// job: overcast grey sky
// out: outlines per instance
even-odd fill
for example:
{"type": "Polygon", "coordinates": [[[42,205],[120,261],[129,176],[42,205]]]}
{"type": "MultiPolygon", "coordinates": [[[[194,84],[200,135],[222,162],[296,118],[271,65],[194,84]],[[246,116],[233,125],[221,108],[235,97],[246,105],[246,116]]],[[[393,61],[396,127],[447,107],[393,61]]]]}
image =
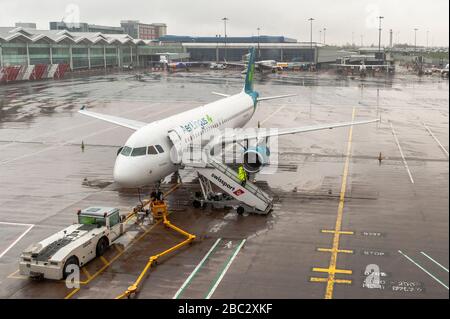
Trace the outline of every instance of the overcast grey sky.
{"type": "Polygon", "coordinates": [[[309,17],[315,18],[313,26],[313,41],[319,41],[319,30],[326,27],[326,43],[331,44],[352,43],[352,33],[355,44],[359,45],[363,34],[364,45],[378,44],[378,23],[376,17],[380,15],[384,16],[383,25],[383,43],[388,44],[388,29],[394,29],[394,42],[414,44],[414,28],[419,28],[417,35],[418,45],[425,45],[427,31],[429,31],[429,44],[447,46],[449,41],[449,0],[318,0],[314,1],[288,0],[194,0],[190,1],[182,0],[129,0],[125,1],[109,0],[0,0],[0,26],[13,26],[15,22],[36,22],[39,29],[49,29],[48,21],[61,21],[63,17],[76,20],[79,7],[79,21],[88,23],[120,26],[120,20],[133,19],[148,23],[157,22],[165,22],[168,26],[168,34],[210,36],[223,33],[223,23],[220,18],[229,17],[228,36],[237,36],[256,35],[258,26],[262,29],[261,34],[274,35],[283,35],[303,41],[309,41],[309,17]]]}

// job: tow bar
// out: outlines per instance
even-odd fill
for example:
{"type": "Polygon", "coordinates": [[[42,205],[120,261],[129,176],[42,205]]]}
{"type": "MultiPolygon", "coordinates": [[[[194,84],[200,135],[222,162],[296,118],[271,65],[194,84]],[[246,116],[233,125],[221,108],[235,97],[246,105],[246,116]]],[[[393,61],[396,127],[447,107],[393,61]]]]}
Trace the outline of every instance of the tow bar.
{"type": "Polygon", "coordinates": [[[163,221],[164,226],[170,228],[186,237],[186,239],[180,243],[158,254],[151,256],[148,261],[146,265],[134,283],[123,293],[114,299],[130,298],[130,296],[137,293],[139,286],[142,282],[145,276],[152,266],[157,264],[157,260],[162,257],[179,249],[191,243],[195,240],[196,236],[187,232],[176,226],[171,223],[167,218],[168,212],[167,208],[167,204],[163,201],[153,201],[150,205],[151,211],[154,219],[163,221]]]}

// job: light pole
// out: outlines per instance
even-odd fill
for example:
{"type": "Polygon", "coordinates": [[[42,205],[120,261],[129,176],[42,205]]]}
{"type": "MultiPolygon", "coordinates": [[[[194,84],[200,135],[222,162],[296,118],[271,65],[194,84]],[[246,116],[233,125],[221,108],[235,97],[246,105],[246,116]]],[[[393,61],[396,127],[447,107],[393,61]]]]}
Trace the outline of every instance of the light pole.
{"type": "Polygon", "coordinates": [[[418,51],[417,50],[417,34],[418,28],[414,28],[415,35],[414,38],[414,52],[418,51]]]}
{"type": "Polygon", "coordinates": [[[217,35],[216,33],[216,63],[219,63],[219,39],[220,35],[217,35]]]}
{"type": "Polygon", "coordinates": [[[364,35],[361,34],[360,36],[361,40],[361,47],[365,46],[364,45],[363,38],[364,40],[364,35]]]}
{"type": "Polygon", "coordinates": [[[319,43],[322,43],[322,30],[319,30],[319,43]]]}
{"type": "Polygon", "coordinates": [[[258,58],[259,60],[261,56],[260,51],[260,27],[257,28],[258,44],[258,58]]]}
{"type": "Polygon", "coordinates": [[[379,37],[378,52],[381,52],[381,33],[382,29],[381,27],[382,19],[385,17],[381,16],[380,16],[378,17],[379,21],[379,37]]]}
{"type": "Polygon", "coordinates": [[[314,18],[309,18],[308,21],[310,21],[310,45],[311,51],[313,62],[314,64],[315,60],[315,54],[314,54],[312,42],[313,38],[313,29],[312,24],[314,20],[314,18]]]}
{"type": "Polygon", "coordinates": [[[225,16],[222,20],[224,21],[224,34],[225,40],[224,40],[225,42],[224,59],[226,62],[227,58],[227,21],[230,20],[226,17],[225,16]]]}
{"type": "Polygon", "coordinates": [[[426,36],[426,46],[428,49],[429,43],[429,32],[427,29],[426,36]]]}
{"type": "Polygon", "coordinates": [[[314,18],[309,18],[308,21],[310,21],[310,46],[312,50],[312,41],[313,37],[312,32],[313,32],[312,27],[312,23],[314,20],[314,18]]]}
{"type": "Polygon", "coordinates": [[[354,39],[354,32],[352,32],[352,44],[351,42],[353,48],[355,46],[354,39]]]}
{"type": "Polygon", "coordinates": [[[323,41],[324,46],[326,43],[326,30],[328,29],[324,28],[323,29],[324,34],[323,41]]]}

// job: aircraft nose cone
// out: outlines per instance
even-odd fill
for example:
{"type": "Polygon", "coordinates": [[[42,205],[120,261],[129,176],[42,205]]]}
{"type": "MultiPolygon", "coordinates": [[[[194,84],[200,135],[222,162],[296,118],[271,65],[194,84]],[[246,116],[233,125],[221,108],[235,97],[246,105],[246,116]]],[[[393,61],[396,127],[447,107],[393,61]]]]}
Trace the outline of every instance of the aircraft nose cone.
{"type": "Polygon", "coordinates": [[[126,188],[133,188],[146,186],[158,181],[162,177],[159,177],[152,173],[151,166],[147,163],[137,162],[131,158],[126,157],[119,155],[116,160],[113,172],[114,181],[119,185],[126,188]]]}
{"type": "Polygon", "coordinates": [[[134,173],[133,167],[125,160],[119,156],[116,160],[113,172],[114,181],[118,184],[123,187],[135,187],[139,186],[138,183],[140,179],[138,175],[134,173]]]}

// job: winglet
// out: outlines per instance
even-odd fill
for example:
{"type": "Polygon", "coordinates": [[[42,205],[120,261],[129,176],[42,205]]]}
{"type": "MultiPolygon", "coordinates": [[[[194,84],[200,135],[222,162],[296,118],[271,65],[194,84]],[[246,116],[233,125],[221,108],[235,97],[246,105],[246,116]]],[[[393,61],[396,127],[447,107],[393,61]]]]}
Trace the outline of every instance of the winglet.
{"type": "Polygon", "coordinates": [[[85,110],[86,106],[87,105],[83,105],[80,110],[85,110]]]}

